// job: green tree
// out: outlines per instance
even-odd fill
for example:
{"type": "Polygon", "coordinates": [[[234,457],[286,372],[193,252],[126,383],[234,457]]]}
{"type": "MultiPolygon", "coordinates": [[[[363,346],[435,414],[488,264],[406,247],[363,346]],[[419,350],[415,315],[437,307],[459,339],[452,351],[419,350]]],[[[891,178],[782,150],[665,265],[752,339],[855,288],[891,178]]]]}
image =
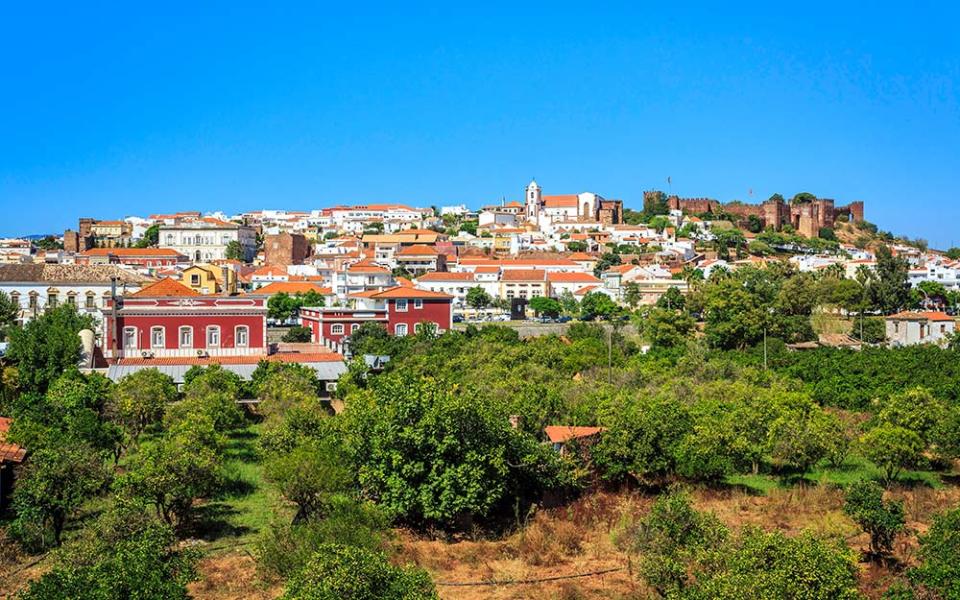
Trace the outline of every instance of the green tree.
{"type": "Polygon", "coordinates": [[[857,589],[857,567],[854,558],[846,546],[817,540],[809,534],[789,538],[781,532],[766,533],[758,529],[748,528],[731,543],[723,546],[696,573],[696,581],[682,594],[682,598],[731,600],[743,598],[813,598],[853,600],[863,598],[857,589]]]}
{"type": "Polygon", "coordinates": [[[11,527],[12,531],[31,546],[43,547],[51,542],[57,546],[61,544],[63,530],[68,518],[87,500],[99,492],[108,481],[108,475],[103,467],[102,456],[87,446],[64,439],[56,441],[47,439],[45,445],[31,450],[30,460],[24,466],[13,495],[13,506],[17,516],[11,527]]]}
{"type": "Polygon", "coordinates": [[[149,523],[118,535],[116,530],[96,529],[96,533],[108,537],[110,543],[91,541],[82,546],[82,557],[79,549],[73,551],[73,560],[62,560],[49,571],[33,582],[17,597],[21,600],[77,600],[84,599],[107,600],[186,600],[190,598],[185,585],[196,578],[194,566],[197,556],[194,551],[174,549],[176,541],[171,529],[156,523],[149,523]]]}
{"type": "Polygon", "coordinates": [[[227,243],[225,250],[225,259],[231,260],[246,261],[246,254],[241,244],[236,240],[232,240],[227,243]]]}
{"type": "Polygon", "coordinates": [[[882,423],[860,436],[859,443],[862,453],[883,471],[885,484],[888,484],[895,480],[903,469],[913,466],[920,460],[924,448],[924,444],[920,436],[914,431],[889,423],[882,423]]]}
{"type": "Polygon", "coordinates": [[[184,396],[183,400],[168,407],[165,418],[168,425],[199,419],[208,418],[219,433],[240,427],[244,421],[244,415],[236,401],[240,398],[243,388],[243,382],[238,375],[218,365],[212,365],[206,368],[194,367],[184,375],[184,396]]]}
{"type": "Polygon", "coordinates": [[[20,310],[19,304],[15,302],[4,292],[0,290],[0,342],[5,341],[8,335],[8,331],[15,325],[19,316],[20,310]]]}
{"type": "Polygon", "coordinates": [[[580,303],[580,308],[581,318],[585,320],[591,320],[595,318],[609,319],[614,316],[619,312],[619,308],[615,302],[606,294],[601,292],[588,292],[583,298],[580,303]]]}
{"type": "Polygon", "coordinates": [[[335,544],[324,544],[318,550],[307,566],[288,582],[283,600],[422,600],[432,600],[438,597],[430,577],[424,570],[414,567],[405,568],[392,566],[382,554],[361,548],[335,544]]]}
{"type": "Polygon", "coordinates": [[[405,374],[388,373],[373,379],[367,393],[356,393],[346,398],[341,431],[347,444],[362,496],[374,499],[391,515],[418,526],[431,524],[452,527],[489,515],[497,508],[527,502],[531,496],[562,484],[563,473],[554,453],[527,434],[510,427],[506,416],[498,412],[494,403],[478,401],[468,390],[456,389],[444,382],[405,374]]]}
{"type": "Polygon", "coordinates": [[[628,281],[623,286],[623,300],[630,307],[635,309],[639,304],[642,299],[642,294],[638,284],[634,281],[628,281]]]}
{"type": "Polygon", "coordinates": [[[485,308],[491,303],[491,297],[481,286],[474,286],[466,293],[466,303],[472,308],[478,310],[485,308]]]}
{"type": "Polygon", "coordinates": [[[860,481],[854,483],[846,490],[844,512],[870,535],[870,551],[874,557],[883,557],[892,554],[894,538],[905,529],[903,502],[898,501],[883,501],[883,488],[871,481],[860,481]]]}
{"type": "Polygon", "coordinates": [[[109,409],[118,423],[123,427],[132,439],[136,440],[147,427],[160,421],[168,405],[177,399],[178,393],[173,379],[156,369],[143,369],[125,377],[113,388],[109,398],[109,409]]]}
{"type": "Polygon", "coordinates": [[[621,265],[622,260],[619,254],[607,252],[602,254],[595,264],[594,271],[594,275],[598,277],[612,266],[621,265]]]}
{"type": "Polygon", "coordinates": [[[617,481],[632,479],[645,484],[661,482],[676,471],[677,448],[692,427],[692,420],[685,406],[671,398],[637,396],[624,402],[606,407],[601,415],[601,424],[607,428],[600,440],[593,449],[592,456],[595,464],[606,479],[617,481]]]}
{"type": "Polygon", "coordinates": [[[293,297],[285,292],[280,292],[271,296],[267,301],[268,317],[279,321],[287,321],[293,317],[297,309],[297,304],[293,297]]]}
{"type": "Polygon", "coordinates": [[[919,536],[920,548],[918,552],[919,564],[908,571],[908,577],[914,585],[929,593],[931,597],[949,599],[960,598],[960,508],[955,508],[934,517],[929,531],[924,535],[919,536]]]}
{"type": "Polygon", "coordinates": [[[28,322],[24,327],[9,330],[10,344],[7,358],[18,365],[18,384],[22,392],[36,392],[43,393],[52,382],[63,372],[76,367],[80,360],[82,351],[79,335],[80,330],[93,328],[93,319],[87,315],[80,315],[73,305],[65,304],[47,312],[28,322]]]}
{"type": "Polygon", "coordinates": [[[145,230],[142,238],[136,242],[136,247],[140,248],[155,247],[159,245],[159,224],[153,224],[145,230]]]}
{"type": "Polygon", "coordinates": [[[876,276],[870,288],[872,302],[874,307],[886,314],[894,313],[906,306],[909,302],[910,294],[910,285],[908,281],[909,264],[902,257],[894,256],[888,246],[881,246],[876,253],[876,276]]]}
{"type": "Polygon", "coordinates": [[[222,443],[210,420],[197,417],[190,422],[180,425],[156,442],[144,445],[131,459],[128,471],[117,480],[116,487],[124,497],[140,500],[154,507],[158,518],[170,525],[181,525],[191,518],[195,500],[210,496],[220,489],[222,482],[222,461],[218,446],[222,443]]]}
{"type": "Polygon", "coordinates": [[[285,332],[282,338],[282,342],[293,343],[308,343],[312,341],[312,332],[310,328],[302,326],[293,326],[285,332]]]}
{"type": "Polygon", "coordinates": [[[648,311],[640,323],[640,330],[645,338],[653,347],[666,348],[681,346],[688,338],[693,331],[695,326],[694,320],[688,314],[660,308],[653,308],[648,311]]]}
{"type": "Polygon", "coordinates": [[[648,515],[623,535],[628,550],[640,553],[638,571],[641,577],[663,597],[668,597],[681,591],[690,583],[689,566],[699,561],[704,553],[714,549],[725,541],[729,532],[713,514],[696,511],[692,506],[689,496],[681,491],[658,497],[648,515]]]}
{"type": "Polygon", "coordinates": [[[659,297],[656,303],[658,308],[673,310],[683,310],[685,307],[685,298],[678,288],[674,287],[669,287],[665,293],[659,297]]]}
{"type": "Polygon", "coordinates": [[[947,417],[947,406],[933,395],[928,388],[916,387],[900,393],[891,394],[882,405],[878,414],[878,419],[883,422],[904,428],[914,432],[925,442],[929,442],[933,429],[947,417]]]}
{"type": "Polygon", "coordinates": [[[563,308],[561,304],[558,300],[548,297],[538,296],[530,300],[529,307],[536,312],[536,314],[549,317],[558,317],[563,308]]]}
{"type": "Polygon", "coordinates": [[[297,511],[293,520],[294,524],[327,516],[337,494],[345,493],[350,487],[353,481],[353,477],[347,466],[347,462],[336,445],[315,440],[309,440],[298,445],[290,451],[270,455],[265,463],[264,470],[266,478],[274,483],[285,498],[297,506],[297,511]]]}

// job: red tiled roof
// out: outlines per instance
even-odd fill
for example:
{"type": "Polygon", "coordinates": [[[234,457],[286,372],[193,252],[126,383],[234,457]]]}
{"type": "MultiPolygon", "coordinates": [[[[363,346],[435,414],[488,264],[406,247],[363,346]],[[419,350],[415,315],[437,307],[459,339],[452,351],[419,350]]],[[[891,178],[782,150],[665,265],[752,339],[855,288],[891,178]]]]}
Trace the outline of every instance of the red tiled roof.
{"type": "Polygon", "coordinates": [[[367,263],[359,262],[349,266],[347,271],[362,273],[374,273],[385,274],[390,273],[390,271],[378,265],[367,263]]]}
{"type": "Polygon", "coordinates": [[[570,254],[567,258],[572,261],[593,261],[597,260],[595,257],[583,252],[577,252],[570,254]]]}
{"type": "Polygon", "coordinates": [[[584,287],[577,290],[573,295],[584,295],[598,288],[598,285],[589,285],[584,287]]]}
{"type": "Polygon", "coordinates": [[[421,244],[414,244],[414,245],[402,248],[394,254],[398,256],[414,256],[429,255],[434,256],[440,254],[435,248],[421,244]]]}
{"type": "Polygon", "coordinates": [[[502,273],[501,278],[502,281],[545,281],[547,272],[540,269],[515,269],[511,270],[506,270],[502,273]]]}
{"type": "Polygon", "coordinates": [[[251,277],[258,276],[274,276],[272,277],[288,276],[287,268],[278,265],[265,265],[255,270],[251,275],[251,277]]]}
{"type": "Polygon", "coordinates": [[[936,311],[916,312],[911,312],[907,311],[894,314],[887,317],[887,319],[902,320],[918,320],[941,321],[954,321],[953,317],[945,313],[936,311]]]}
{"type": "Polygon", "coordinates": [[[589,273],[567,272],[547,272],[547,280],[551,282],[562,283],[600,283],[600,279],[589,273]]]}
{"type": "Polygon", "coordinates": [[[0,417],[0,462],[14,462],[19,463],[23,461],[26,454],[26,450],[18,445],[6,442],[6,435],[9,430],[12,423],[12,419],[4,417],[0,417]]]}
{"type": "Polygon", "coordinates": [[[332,293],[332,289],[319,286],[314,283],[303,281],[293,281],[289,282],[273,282],[250,293],[254,295],[258,294],[269,295],[282,293],[293,294],[305,294],[312,291],[322,295],[328,295],[332,293]]]}
{"type": "Polygon", "coordinates": [[[401,286],[398,286],[380,291],[375,292],[368,297],[376,299],[414,299],[418,298],[427,299],[452,299],[453,296],[443,293],[420,289],[401,286]]]}
{"type": "Polygon", "coordinates": [[[112,255],[119,256],[172,257],[183,256],[175,250],[168,248],[92,248],[81,253],[85,256],[107,256],[112,255]]]}
{"type": "Polygon", "coordinates": [[[188,296],[198,296],[202,294],[171,278],[167,278],[142,289],[131,295],[131,297],[165,297],[188,296]]]}
{"type": "Polygon", "coordinates": [[[578,439],[592,436],[602,432],[605,428],[599,427],[563,426],[546,426],[545,432],[549,440],[554,443],[562,443],[574,439],[578,439]]]}
{"type": "Polygon", "coordinates": [[[546,208],[576,207],[578,203],[578,196],[575,194],[567,194],[565,195],[546,195],[542,196],[542,199],[546,208]]]}
{"type": "Polygon", "coordinates": [[[474,281],[474,274],[470,272],[430,272],[418,277],[417,280],[422,282],[441,281],[474,281]]]}

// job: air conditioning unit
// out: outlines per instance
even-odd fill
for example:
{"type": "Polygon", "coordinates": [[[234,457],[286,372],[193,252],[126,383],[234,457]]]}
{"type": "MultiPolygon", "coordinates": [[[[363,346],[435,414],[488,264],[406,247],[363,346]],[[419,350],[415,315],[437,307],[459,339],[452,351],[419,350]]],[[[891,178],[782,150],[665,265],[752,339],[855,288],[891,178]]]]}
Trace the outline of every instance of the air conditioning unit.
{"type": "Polygon", "coordinates": [[[197,356],[201,358],[207,357],[208,355],[207,351],[202,349],[198,349],[200,350],[197,350],[197,356]]]}
{"type": "Polygon", "coordinates": [[[335,392],[337,388],[337,382],[326,382],[325,384],[325,388],[327,392],[335,392]]]}

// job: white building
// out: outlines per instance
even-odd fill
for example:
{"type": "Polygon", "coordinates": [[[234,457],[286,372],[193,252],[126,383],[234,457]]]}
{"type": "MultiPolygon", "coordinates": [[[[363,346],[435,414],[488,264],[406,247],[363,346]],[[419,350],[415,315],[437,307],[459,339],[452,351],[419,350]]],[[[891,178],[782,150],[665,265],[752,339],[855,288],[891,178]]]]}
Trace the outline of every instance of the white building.
{"type": "Polygon", "coordinates": [[[245,261],[251,261],[256,253],[256,231],[252,228],[210,217],[181,221],[175,224],[165,224],[160,226],[159,235],[159,248],[172,248],[195,262],[226,259],[227,245],[234,241],[240,244],[245,261]]]}
{"type": "Polygon", "coordinates": [[[20,306],[18,321],[22,323],[30,320],[47,309],[64,304],[72,304],[82,313],[91,314],[99,325],[101,317],[100,309],[106,306],[106,300],[110,298],[115,279],[117,294],[136,291],[153,280],[116,265],[74,265],[37,263],[31,264],[0,265],[0,290],[20,306]]]}
{"type": "Polygon", "coordinates": [[[930,311],[926,312],[902,312],[886,317],[886,337],[891,346],[903,346],[930,343],[944,346],[948,341],[948,336],[955,332],[956,322],[952,317],[942,312],[930,311]]]}

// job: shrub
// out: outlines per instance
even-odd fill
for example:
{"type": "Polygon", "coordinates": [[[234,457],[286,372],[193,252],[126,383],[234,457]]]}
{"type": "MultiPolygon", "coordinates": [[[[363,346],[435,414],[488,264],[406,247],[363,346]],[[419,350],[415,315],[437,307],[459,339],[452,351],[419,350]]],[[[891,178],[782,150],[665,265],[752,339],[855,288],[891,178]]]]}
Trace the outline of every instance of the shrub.
{"type": "Polygon", "coordinates": [[[870,545],[871,555],[878,557],[891,554],[894,539],[898,533],[902,532],[905,526],[904,511],[902,502],[883,500],[883,489],[875,483],[867,481],[853,483],[847,491],[844,512],[854,520],[871,538],[870,545]]]}
{"type": "Polygon", "coordinates": [[[322,544],[304,569],[289,580],[283,599],[291,600],[430,600],[438,597],[430,577],[424,570],[412,567],[404,568],[391,565],[382,554],[361,548],[334,544],[322,544]]]}
{"type": "Polygon", "coordinates": [[[955,508],[934,518],[928,533],[919,537],[920,547],[919,554],[920,564],[907,573],[912,583],[932,592],[931,597],[960,598],[960,508],[955,508]]]}
{"type": "Polygon", "coordinates": [[[308,327],[300,326],[292,326],[282,337],[282,341],[289,343],[308,343],[312,341],[312,332],[308,327]]]}

